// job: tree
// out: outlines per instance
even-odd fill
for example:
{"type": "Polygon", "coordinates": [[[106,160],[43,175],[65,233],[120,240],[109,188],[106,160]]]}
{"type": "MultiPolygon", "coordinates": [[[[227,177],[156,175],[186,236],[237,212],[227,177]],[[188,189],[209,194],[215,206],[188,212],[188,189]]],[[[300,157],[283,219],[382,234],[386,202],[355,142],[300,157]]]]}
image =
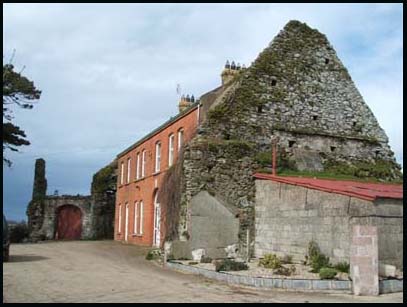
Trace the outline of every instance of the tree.
{"type": "Polygon", "coordinates": [[[3,65],[3,162],[10,166],[11,166],[12,162],[4,156],[4,150],[9,149],[12,151],[18,151],[18,147],[24,145],[30,145],[30,142],[26,138],[26,134],[22,129],[11,122],[13,118],[12,113],[11,106],[16,105],[19,107],[26,109],[32,109],[35,102],[37,102],[41,95],[41,91],[36,88],[33,82],[26,77],[22,75],[22,71],[16,72],[13,65],[11,63],[3,65]]]}

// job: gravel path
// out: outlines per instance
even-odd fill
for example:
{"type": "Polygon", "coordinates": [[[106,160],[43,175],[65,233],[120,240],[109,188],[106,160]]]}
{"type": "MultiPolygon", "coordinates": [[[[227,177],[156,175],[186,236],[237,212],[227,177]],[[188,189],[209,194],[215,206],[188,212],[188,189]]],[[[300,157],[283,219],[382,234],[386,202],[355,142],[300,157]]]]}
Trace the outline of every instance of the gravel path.
{"type": "Polygon", "coordinates": [[[29,244],[12,244],[10,251],[10,262],[3,263],[3,301],[7,303],[18,302],[402,302],[403,298],[402,293],[383,295],[379,297],[356,297],[344,294],[340,295],[309,293],[297,293],[278,290],[259,290],[248,288],[230,286],[226,284],[205,279],[199,276],[180,273],[165,269],[144,259],[147,249],[112,241],[84,241],[56,242],[52,241],[47,243],[29,244]]]}

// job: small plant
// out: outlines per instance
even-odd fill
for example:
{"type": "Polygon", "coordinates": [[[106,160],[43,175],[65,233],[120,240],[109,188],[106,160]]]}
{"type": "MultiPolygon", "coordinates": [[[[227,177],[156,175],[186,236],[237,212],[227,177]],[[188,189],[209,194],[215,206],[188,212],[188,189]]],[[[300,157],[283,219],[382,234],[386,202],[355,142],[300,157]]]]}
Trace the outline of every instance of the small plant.
{"type": "Polygon", "coordinates": [[[349,274],[350,269],[350,265],[345,260],[344,262],[340,262],[335,265],[334,266],[334,267],[337,271],[347,273],[349,274]]]}
{"type": "Polygon", "coordinates": [[[259,266],[261,266],[265,268],[276,269],[281,268],[282,264],[280,258],[274,254],[265,254],[263,260],[262,258],[259,262],[259,266]]]}
{"type": "Polygon", "coordinates": [[[321,253],[319,248],[316,242],[312,241],[311,241],[308,246],[308,250],[309,262],[312,268],[311,272],[316,273],[318,273],[322,267],[331,267],[329,260],[329,257],[328,257],[321,253]]]}
{"type": "Polygon", "coordinates": [[[326,267],[322,267],[319,272],[319,275],[321,279],[332,279],[336,276],[337,272],[335,269],[326,267]]]}
{"type": "Polygon", "coordinates": [[[328,257],[323,254],[319,254],[311,258],[311,262],[312,272],[314,273],[318,273],[322,267],[331,267],[329,260],[329,257],[328,257]]]}
{"type": "Polygon", "coordinates": [[[247,264],[246,264],[242,262],[237,262],[231,259],[226,259],[216,262],[215,267],[215,269],[217,272],[222,271],[232,271],[247,270],[248,268],[247,264]]]}
{"type": "Polygon", "coordinates": [[[288,267],[283,267],[283,266],[274,271],[274,273],[280,275],[289,276],[293,275],[296,271],[296,267],[293,265],[291,265],[291,266],[287,268],[288,267]]]}
{"type": "Polygon", "coordinates": [[[160,258],[161,254],[161,251],[158,249],[151,249],[153,250],[149,250],[149,252],[147,254],[145,259],[148,260],[155,260],[159,258],[160,258]]]}
{"type": "Polygon", "coordinates": [[[212,259],[211,257],[203,256],[202,257],[200,261],[202,263],[212,263],[212,259]]]}

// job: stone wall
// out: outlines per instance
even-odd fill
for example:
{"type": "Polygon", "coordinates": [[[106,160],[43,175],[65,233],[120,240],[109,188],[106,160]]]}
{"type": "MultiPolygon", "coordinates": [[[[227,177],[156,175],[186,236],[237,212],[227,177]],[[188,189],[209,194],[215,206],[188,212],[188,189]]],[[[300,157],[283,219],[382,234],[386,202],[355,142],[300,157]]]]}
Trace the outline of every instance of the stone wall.
{"type": "Polygon", "coordinates": [[[191,199],[202,190],[208,191],[214,197],[235,211],[240,223],[238,235],[239,247],[239,251],[245,251],[246,245],[246,229],[250,229],[251,242],[254,238],[254,202],[254,184],[253,175],[254,163],[250,157],[253,154],[251,145],[243,142],[209,140],[204,138],[196,138],[185,147],[183,166],[185,180],[185,185],[183,199],[183,203],[186,207],[181,210],[181,223],[185,228],[179,232],[189,231],[190,227],[194,227],[191,220],[191,199]]]}
{"type": "Polygon", "coordinates": [[[348,196],[325,192],[292,185],[265,180],[256,180],[256,203],[255,214],[256,223],[255,256],[260,257],[267,253],[274,253],[282,256],[288,254],[297,260],[303,260],[307,253],[308,243],[312,240],[316,242],[324,254],[331,258],[333,263],[344,261],[349,263],[351,232],[351,227],[355,225],[373,225],[378,228],[379,236],[379,262],[395,265],[400,269],[402,265],[403,246],[402,242],[403,230],[402,219],[403,221],[402,201],[389,199],[373,202],[348,196]]]}
{"type": "Polygon", "coordinates": [[[64,205],[72,205],[81,209],[82,215],[82,232],[81,239],[113,239],[115,198],[117,170],[117,163],[114,161],[99,171],[93,176],[92,187],[92,194],[88,196],[75,195],[50,196],[46,196],[45,161],[39,158],[36,162],[36,169],[33,190],[33,199],[29,204],[27,208],[29,235],[32,241],[55,239],[58,208],[64,205]]]}
{"type": "MultiPolygon", "coordinates": [[[[257,151],[270,151],[271,137],[280,136],[279,146],[291,154],[294,149],[310,150],[321,154],[322,162],[344,162],[360,167],[359,162],[366,162],[374,168],[376,164],[388,168],[388,172],[379,175],[383,179],[401,178],[400,169],[388,144],[388,138],[360,94],[350,76],[325,36],[317,31],[297,21],[291,21],[285,27],[261,53],[251,66],[241,72],[221,95],[214,101],[208,111],[207,120],[202,124],[201,133],[204,137],[245,141],[255,144],[257,151]]],[[[378,173],[358,172],[358,176],[375,177],[378,173]]],[[[294,162],[297,157],[290,155],[294,162]]]]}
{"type": "MultiPolygon", "coordinates": [[[[219,200],[236,208],[239,212],[240,225],[239,242],[241,253],[246,247],[246,229],[250,229],[250,242],[254,240],[254,201],[255,187],[252,175],[263,165],[258,159],[259,153],[271,158],[271,139],[279,137],[278,147],[286,154],[278,160],[292,169],[319,171],[329,170],[337,174],[379,178],[383,180],[401,179],[400,169],[388,144],[388,138],[360,94],[346,69],[341,62],[325,35],[297,21],[290,21],[268,46],[247,69],[241,70],[231,81],[201,97],[201,120],[197,136],[186,146],[183,164],[185,184],[181,198],[180,239],[186,240],[191,220],[190,200],[201,190],[205,190],[219,200]]],[[[339,227],[346,214],[340,203],[319,226],[327,231],[330,227],[339,227]]],[[[348,240],[349,230],[345,228],[331,238],[340,244],[342,238],[348,240]]],[[[339,246],[335,252],[337,259],[344,257],[346,246],[339,246]]]]}
{"type": "Polygon", "coordinates": [[[92,231],[91,214],[91,196],[77,196],[63,195],[61,196],[48,196],[39,201],[32,201],[29,206],[27,211],[28,219],[28,224],[30,235],[30,239],[34,241],[43,240],[50,240],[55,238],[57,219],[57,211],[59,207],[66,205],[72,205],[81,209],[82,215],[82,239],[91,239],[93,235],[92,231]]]}

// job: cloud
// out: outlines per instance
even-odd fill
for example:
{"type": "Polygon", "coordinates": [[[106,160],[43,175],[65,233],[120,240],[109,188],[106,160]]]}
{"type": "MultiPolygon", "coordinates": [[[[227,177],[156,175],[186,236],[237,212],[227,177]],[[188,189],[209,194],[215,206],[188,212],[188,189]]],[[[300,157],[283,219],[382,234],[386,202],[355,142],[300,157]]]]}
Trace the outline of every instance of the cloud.
{"type": "Polygon", "coordinates": [[[57,188],[62,193],[88,193],[92,174],[109,162],[121,151],[177,113],[176,83],[180,83],[184,92],[198,96],[220,85],[220,72],[227,58],[249,65],[290,19],[299,19],[326,34],[342,60],[369,106],[388,135],[399,162],[403,159],[402,127],[403,123],[402,58],[403,45],[402,4],[153,4],[3,4],[3,55],[8,59],[15,47],[16,53],[14,64],[19,68],[26,66],[24,72],[43,92],[40,102],[31,110],[15,110],[15,122],[25,130],[32,145],[22,149],[22,153],[9,155],[14,162],[14,169],[4,169],[3,197],[6,213],[18,219],[24,216],[25,207],[30,198],[35,157],[44,157],[47,162],[50,192],[57,188]]]}

